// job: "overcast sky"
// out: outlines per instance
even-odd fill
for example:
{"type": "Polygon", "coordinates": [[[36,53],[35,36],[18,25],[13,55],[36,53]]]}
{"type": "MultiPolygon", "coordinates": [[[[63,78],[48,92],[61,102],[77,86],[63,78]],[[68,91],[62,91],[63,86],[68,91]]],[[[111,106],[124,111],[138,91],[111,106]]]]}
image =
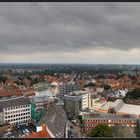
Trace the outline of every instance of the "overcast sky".
{"type": "Polygon", "coordinates": [[[32,3],[34,2],[26,3],[13,3],[0,3],[0,62],[4,62],[8,63],[12,62],[16,63],[78,63],[103,64],[107,63],[124,64],[140,64],[140,3],[114,3],[116,2],[110,3],[65,3],[32,3]]]}

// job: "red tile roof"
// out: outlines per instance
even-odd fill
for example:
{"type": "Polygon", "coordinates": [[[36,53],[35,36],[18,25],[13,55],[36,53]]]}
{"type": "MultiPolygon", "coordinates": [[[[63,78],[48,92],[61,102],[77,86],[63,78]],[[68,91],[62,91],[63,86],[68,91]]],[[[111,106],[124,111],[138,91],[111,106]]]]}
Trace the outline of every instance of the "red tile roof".
{"type": "Polygon", "coordinates": [[[114,79],[106,79],[106,83],[111,84],[117,84],[117,81],[114,79]]]}
{"type": "Polygon", "coordinates": [[[38,132],[32,132],[25,136],[18,136],[21,138],[51,138],[51,137],[46,129],[46,125],[44,124],[42,124],[42,130],[38,132]]]}

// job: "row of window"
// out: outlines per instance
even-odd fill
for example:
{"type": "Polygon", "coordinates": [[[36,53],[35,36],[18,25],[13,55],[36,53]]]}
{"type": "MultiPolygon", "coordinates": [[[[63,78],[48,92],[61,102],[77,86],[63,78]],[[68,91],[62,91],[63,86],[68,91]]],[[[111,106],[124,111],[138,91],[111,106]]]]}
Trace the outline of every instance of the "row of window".
{"type": "Polygon", "coordinates": [[[134,122],[134,120],[84,120],[87,122],[134,122]]]}
{"type": "Polygon", "coordinates": [[[31,113],[29,112],[25,112],[27,113],[23,113],[14,115],[5,116],[6,120],[8,118],[19,117],[17,116],[29,115],[31,113]]]}
{"type": "Polygon", "coordinates": [[[24,117],[11,119],[7,119],[8,122],[16,121],[24,119],[29,119],[30,117],[31,116],[28,116],[24,117]]]}
{"type": "Polygon", "coordinates": [[[5,111],[10,110],[12,110],[22,108],[29,107],[29,105],[22,105],[24,106],[19,106],[13,107],[5,108],[5,111]]]}
{"type": "Polygon", "coordinates": [[[90,131],[93,129],[91,128],[85,128],[85,130],[90,131]]]}
{"type": "Polygon", "coordinates": [[[19,110],[13,111],[5,112],[5,115],[18,113],[23,112],[30,111],[30,108],[28,108],[26,109],[19,110]]]}
{"type": "Polygon", "coordinates": [[[36,103],[36,105],[44,105],[44,103],[36,103]]]}
{"type": "Polygon", "coordinates": [[[22,120],[24,121],[16,122],[11,122],[11,123],[16,125],[17,124],[23,124],[29,122],[29,120],[22,120]]]}
{"type": "MultiPolygon", "coordinates": [[[[89,130],[88,131],[92,130],[93,126],[94,127],[97,125],[95,124],[89,124],[86,126],[92,126],[92,128],[85,128],[85,130],[89,130]]],[[[127,125],[129,128],[129,126],[132,127],[136,127],[136,125],[127,125]]],[[[109,126],[115,126],[113,124],[109,124],[109,126]]]]}
{"type": "Polygon", "coordinates": [[[36,107],[36,109],[44,109],[44,107],[36,107]]]}
{"type": "Polygon", "coordinates": [[[81,102],[83,103],[87,103],[87,101],[85,100],[83,101],[81,102]]]}

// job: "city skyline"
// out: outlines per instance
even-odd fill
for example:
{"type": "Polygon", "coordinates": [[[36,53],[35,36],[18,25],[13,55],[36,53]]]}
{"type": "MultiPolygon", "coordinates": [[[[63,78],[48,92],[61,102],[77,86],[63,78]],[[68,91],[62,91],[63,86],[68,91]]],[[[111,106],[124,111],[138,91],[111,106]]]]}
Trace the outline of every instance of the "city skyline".
{"type": "Polygon", "coordinates": [[[37,2],[21,3],[9,3],[1,3],[0,6],[0,63],[57,63],[102,64],[140,64],[137,59],[140,59],[140,49],[139,45],[140,43],[139,39],[140,31],[139,33],[140,27],[140,16],[139,3],[125,3],[121,2],[105,3],[96,3],[98,2],[90,3],[55,3],[41,3],[37,2]]]}

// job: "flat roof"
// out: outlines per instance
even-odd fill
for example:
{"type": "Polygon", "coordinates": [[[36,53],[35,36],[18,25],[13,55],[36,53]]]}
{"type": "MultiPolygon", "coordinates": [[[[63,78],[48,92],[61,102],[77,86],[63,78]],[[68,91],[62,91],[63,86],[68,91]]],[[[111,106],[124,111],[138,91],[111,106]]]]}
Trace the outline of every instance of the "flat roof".
{"type": "Polygon", "coordinates": [[[105,118],[116,119],[123,119],[121,118],[130,119],[137,119],[135,115],[131,115],[127,117],[128,116],[120,115],[113,114],[103,113],[98,113],[94,112],[96,113],[92,112],[94,113],[86,114],[83,115],[84,119],[88,119],[97,118],[103,118],[107,119],[105,118]]]}
{"type": "Polygon", "coordinates": [[[89,93],[91,93],[91,91],[85,91],[81,90],[78,90],[70,92],[69,96],[70,95],[73,96],[77,96],[89,93]]]}
{"type": "Polygon", "coordinates": [[[103,110],[108,110],[111,105],[112,107],[113,102],[109,101],[108,101],[100,108],[103,110]]]}
{"type": "Polygon", "coordinates": [[[30,99],[28,98],[26,98],[23,96],[19,97],[3,100],[0,100],[0,110],[2,111],[3,108],[6,108],[18,106],[30,104],[30,99]]]}

